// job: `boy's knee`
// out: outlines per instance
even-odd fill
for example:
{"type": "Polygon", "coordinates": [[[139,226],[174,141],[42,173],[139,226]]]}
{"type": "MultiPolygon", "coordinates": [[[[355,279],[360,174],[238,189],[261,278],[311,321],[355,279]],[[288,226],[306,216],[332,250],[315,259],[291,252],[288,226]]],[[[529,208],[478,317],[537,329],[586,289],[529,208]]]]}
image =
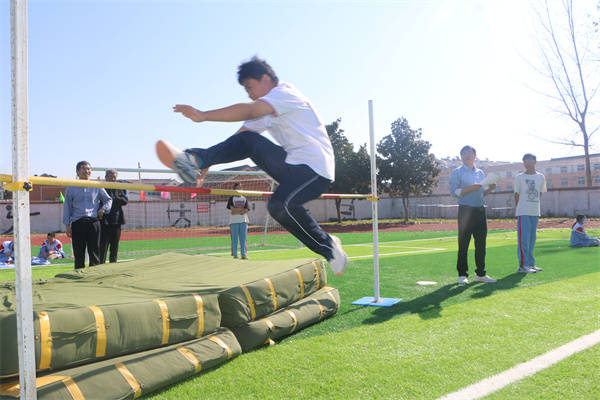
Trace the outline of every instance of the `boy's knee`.
{"type": "Polygon", "coordinates": [[[267,208],[271,216],[277,220],[281,219],[285,214],[285,208],[283,202],[277,199],[271,198],[267,204],[267,208]]]}

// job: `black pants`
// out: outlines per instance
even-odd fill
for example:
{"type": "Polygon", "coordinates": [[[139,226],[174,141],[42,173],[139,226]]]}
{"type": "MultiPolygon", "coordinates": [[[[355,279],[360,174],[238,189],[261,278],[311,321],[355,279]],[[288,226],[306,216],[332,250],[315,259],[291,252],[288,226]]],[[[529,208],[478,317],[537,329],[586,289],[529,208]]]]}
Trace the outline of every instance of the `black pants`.
{"type": "Polygon", "coordinates": [[[85,217],[72,223],[71,227],[72,233],[72,244],[75,261],[75,269],[84,268],[85,266],[85,252],[87,248],[89,259],[89,266],[94,266],[100,264],[99,250],[100,238],[100,223],[98,219],[85,217]]]}
{"type": "Polygon", "coordinates": [[[486,247],[487,227],[485,207],[474,207],[459,205],[458,216],[458,253],[457,268],[459,276],[468,276],[468,249],[472,235],[474,237],[475,247],[476,275],[481,276],[486,275],[485,264],[486,247]]]}
{"type": "Polygon", "coordinates": [[[279,185],[270,199],[267,206],[270,215],[310,249],[328,260],[333,257],[331,238],[318,224],[303,206],[307,202],[317,198],[328,189],[330,181],[319,175],[305,164],[293,165],[285,163],[287,154],[284,149],[257,133],[249,131],[244,131],[232,136],[223,142],[207,149],[194,148],[186,150],[200,158],[202,162],[201,168],[207,168],[216,164],[226,163],[249,158],[258,166],[277,181],[279,185]]]}
{"type": "Polygon", "coordinates": [[[105,264],[109,246],[110,244],[110,254],[109,261],[113,263],[117,262],[118,251],[120,238],[121,234],[121,224],[102,224],[101,227],[100,254],[100,263],[105,264]]]}

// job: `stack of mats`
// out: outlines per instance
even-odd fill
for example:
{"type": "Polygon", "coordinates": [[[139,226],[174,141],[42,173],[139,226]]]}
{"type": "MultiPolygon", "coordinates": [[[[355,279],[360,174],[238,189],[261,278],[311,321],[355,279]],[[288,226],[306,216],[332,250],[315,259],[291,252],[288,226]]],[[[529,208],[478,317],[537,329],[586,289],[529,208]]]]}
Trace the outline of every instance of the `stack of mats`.
{"type": "MultiPolygon", "coordinates": [[[[336,289],[326,287],[326,273],[321,260],[252,261],[226,260],[216,257],[165,254],[127,263],[113,264],[60,274],[53,279],[34,282],[34,325],[39,399],[135,398],[223,363],[240,354],[293,333],[335,313],[339,304],[339,295],[336,289]]],[[[0,399],[17,398],[19,393],[14,284],[0,282],[0,399]]]]}

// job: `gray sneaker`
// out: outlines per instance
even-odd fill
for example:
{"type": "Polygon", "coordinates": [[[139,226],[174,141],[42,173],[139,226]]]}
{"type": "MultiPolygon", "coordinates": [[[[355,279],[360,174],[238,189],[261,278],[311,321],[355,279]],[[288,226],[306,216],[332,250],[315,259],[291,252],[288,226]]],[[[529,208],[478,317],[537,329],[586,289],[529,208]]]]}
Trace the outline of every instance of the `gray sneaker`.
{"type": "Polygon", "coordinates": [[[175,158],[172,163],[173,164],[173,168],[182,179],[187,183],[195,185],[199,176],[200,172],[194,156],[190,153],[183,151],[175,155],[175,158]]]}
{"type": "Polygon", "coordinates": [[[473,280],[474,282],[493,283],[497,282],[497,280],[488,276],[489,275],[484,275],[486,276],[475,276],[473,280]]]}
{"type": "Polygon", "coordinates": [[[530,267],[524,266],[521,267],[519,267],[518,272],[519,273],[524,273],[526,274],[534,273],[538,272],[530,267]]]}
{"type": "Polygon", "coordinates": [[[332,242],[331,241],[333,258],[327,261],[332,271],[338,276],[342,275],[346,268],[347,264],[347,256],[342,247],[341,242],[339,238],[335,236],[331,236],[332,242]]]}
{"type": "Polygon", "coordinates": [[[536,266],[530,266],[529,268],[537,272],[540,271],[544,270],[543,269],[536,266]]]}

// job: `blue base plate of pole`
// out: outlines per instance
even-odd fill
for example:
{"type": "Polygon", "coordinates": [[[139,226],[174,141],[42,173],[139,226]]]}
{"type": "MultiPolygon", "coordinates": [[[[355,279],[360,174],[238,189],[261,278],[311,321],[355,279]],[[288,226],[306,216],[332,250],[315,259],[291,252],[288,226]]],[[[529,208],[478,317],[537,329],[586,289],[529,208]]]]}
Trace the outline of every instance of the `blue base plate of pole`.
{"type": "Polygon", "coordinates": [[[399,298],[386,298],[380,297],[376,302],[374,297],[364,297],[351,303],[353,305],[367,306],[382,307],[390,307],[403,300],[399,298]]]}

